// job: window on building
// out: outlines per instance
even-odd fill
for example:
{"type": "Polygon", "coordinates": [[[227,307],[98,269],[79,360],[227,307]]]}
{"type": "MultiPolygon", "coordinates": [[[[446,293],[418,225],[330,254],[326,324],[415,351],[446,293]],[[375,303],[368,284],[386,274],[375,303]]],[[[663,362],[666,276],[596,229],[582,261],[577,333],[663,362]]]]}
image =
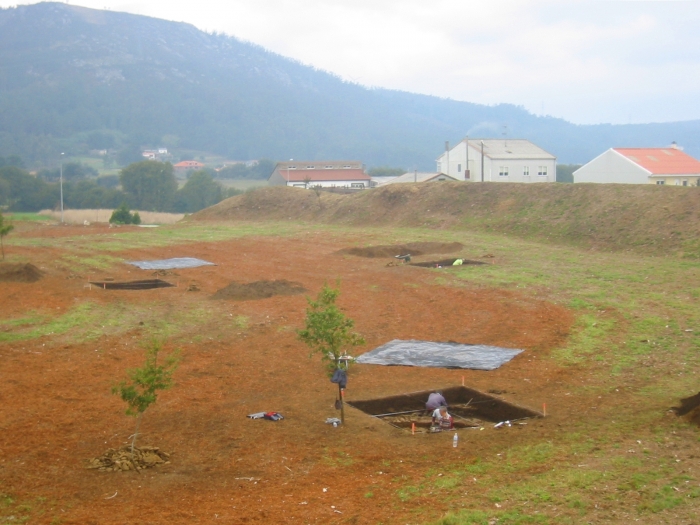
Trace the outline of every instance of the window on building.
{"type": "Polygon", "coordinates": [[[288,166],[287,170],[288,169],[297,169],[297,167],[295,166],[288,166]]]}
{"type": "Polygon", "coordinates": [[[538,169],[538,176],[547,176],[548,174],[547,166],[539,166],[538,169]]]}
{"type": "Polygon", "coordinates": [[[333,169],[333,166],[331,165],[325,165],[324,168],[327,169],[333,169]]]}
{"type": "Polygon", "coordinates": [[[530,176],[530,171],[529,166],[524,166],[523,169],[523,176],[528,177],[530,176]]]}
{"type": "Polygon", "coordinates": [[[506,166],[503,166],[499,167],[499,176],[503,177],[507,177],[509,174],[509,168],[506,166]]]}
{"type": "Polygon", "coordinates": [[[657,180],[656,183],[658,185],[664,185],[665,183],[665,181],[663,180],[657,180]]]}
{"type": "Polygon", "coordinates": [[[315,169],[315,166],[311,165],[307,165],[306,168],[307,169],[315,169]]]}
{"type": "Polygon", "coordinates": [[[458,166],[457,170],[460,174],[462,170],[462,165],[460,164],[458,164],[458,166]]]}
{"type": "Polygon", "coordinates": [[[345,165],[344,164],[343,169],[350,169],[353,167],[350,165],[345,165]]]}
{"type": "Polygon", "coordinates": [[[683,186],[688,186],[688,180],[683,180],[682,183],[683,186]]]}
{"type": "Polygon", "coordinates": [[[351,188],[364,188],[364,183],[351,183],[351,188]]]}

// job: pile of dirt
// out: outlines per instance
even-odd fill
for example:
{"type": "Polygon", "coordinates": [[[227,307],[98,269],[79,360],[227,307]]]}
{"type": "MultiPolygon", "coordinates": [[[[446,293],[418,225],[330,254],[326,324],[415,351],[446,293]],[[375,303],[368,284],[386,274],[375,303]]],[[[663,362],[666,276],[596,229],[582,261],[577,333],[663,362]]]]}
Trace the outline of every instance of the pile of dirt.
{"type": "Polygon", "coordinates": [[[449,243],[435,242],[416,242],[404,244],[345,248],[335,253],[342,255],[351,255],[370,258],[389,257],[408,254],[415,256],[430,254],[452,253],[461,250],[464,246],[458,242],[449,243]]]}
{"type": "Polygon", "coordinates": [[[162,276],[178,276],[180,275],[172,270],[166,269],[159,269],[152,272],[152,275],[157,277],[162,276]]]}
{"type": "Polygon", "coordinates": [[[280,295],[286,296],[302,294],[308,291],[300,283],[283,280],[266,281],[264,280],[248,283],[241,283],[233,282],[224,288],[217,291],[213,296],[214,299],[228,299],[242,301],[268,298],[280,295]]]}
{"type": "Polygon", "coordinates": [[[139,448],[135,446],[133,457],[132,457],[130,445],[126,445],[118,449],[108,449],[102,456],[88,460],[87,469],[94,469],[102,471],[118,471],[141,470],[170,462],[170,454],[163,452],[157,447],[145,446],[139,448]]]}
{"type": "Polygon", "coordinates": [[[43,276],[43,272],[31,263],[0,263],[0,282],[27,282],[29,283],[39,281],[43,276]]]}
{"type": "Polygon", "coordinates": [[[543,241],[617,250],[633,250],[643,253],[675,254],[686,257],[700,258],[700,192],[695,188],[649,185],[617,184],[538,184],[441,182],[443,183],[394,184],[346,195],[322,194],[320,201],[312,191],[296,188],[276,187],[264,188],[229,199],[192,215],[190,220],[295,220],[358,226],[382,226],[461,229],[539,238],[543,241]]]}
{"type": "Polygon", "coordinates": [[[696,395],[681,399],[681,407],[675,407],[674,410],[678,416],[682,417],[691,423],[700,426],[700,393],[696,394],[696,395]]]}

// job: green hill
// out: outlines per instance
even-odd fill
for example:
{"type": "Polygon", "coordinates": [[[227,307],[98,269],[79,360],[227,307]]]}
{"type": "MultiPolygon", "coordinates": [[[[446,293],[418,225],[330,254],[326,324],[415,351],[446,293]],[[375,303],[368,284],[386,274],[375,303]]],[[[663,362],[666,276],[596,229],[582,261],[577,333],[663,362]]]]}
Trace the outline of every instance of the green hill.
{"type": "Polygon", "coordinates": [[[700,189],[650,185],[562,184],[446,183],[395,184],[350,195],[322,193],[319,201],[314,192],[297,188],[270,187],[231,198],[193,215],[191,220],[290,220],[377,227],[390,226],[477,230],[603,250],[629,250],[649,254],[700,258],[700,189]]]}

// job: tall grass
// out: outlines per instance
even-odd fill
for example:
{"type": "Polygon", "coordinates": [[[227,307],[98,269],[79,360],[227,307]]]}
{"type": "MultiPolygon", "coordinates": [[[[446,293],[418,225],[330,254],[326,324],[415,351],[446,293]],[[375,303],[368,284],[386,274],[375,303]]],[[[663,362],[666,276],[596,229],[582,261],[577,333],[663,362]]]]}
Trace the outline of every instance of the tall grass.
{"type": "MultiPolygon", "coordinates": [[[[71,224],[80,224],[96,222],[109,222],[113,209],[81,209],[79,210],[64,210],[63,215],[64,222],[71,224]]],[[[138,211],[141,218],[142,224],[175,224],[183,218],[184,214],[142,211],[138,211]]],[[[50,217],[54,219],[60,220],[61,212],[53,210],[40,210],[39,215],[50,217]]]]}

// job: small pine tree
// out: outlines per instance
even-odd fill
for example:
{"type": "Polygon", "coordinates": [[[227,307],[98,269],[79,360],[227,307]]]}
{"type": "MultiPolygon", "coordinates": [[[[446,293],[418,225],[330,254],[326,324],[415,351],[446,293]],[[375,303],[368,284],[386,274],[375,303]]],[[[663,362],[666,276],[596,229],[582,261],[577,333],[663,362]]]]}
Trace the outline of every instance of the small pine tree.
{"type": "Polygon", "coordinates": [[[133,460],[134,446],[143,414],[150,405],[156,402],[158,391],[168,389],[172,386],[172,375],[177,367],[179,360],[178,351],[166,357],[164,365],[157,365],[158,355],[162,349],[162,345],[159,341],[153,340],[146,349],[146,360],[143,367],[130,370],[128,374],[131,382],[123,381],[112,388],[112,393],[120,396],[128,405],[126,414],[137,418],[136,426],[131,445],[131,454],[133,460]]]}
{"type": "MultiPolygon", "coordinates": [[[[361,345],[365,343],[362,336],[352,331],[355,322],[343,314],[335,303],[340,293],[339,289],[324,285],[316,300],[307,299],[309,306],[306,311],[305,328],[297,331],[298,337],[311,348],[311,356],[317,353],[322,353],[322,360],[327,362],[327,371],[330,377],[340,365],[340,359],[343,347],[351,347],[361,345]]],[[[342,391],[339,384],[339,397],[341,412],[341,418],[344,422],[344,415],[342,391]]]]}
{"type": "Polygon", "coordinates": [[[118,209],[114,210],[110,218],[109,222],[115,224],[120,224],[124,225],[133,224],[141,224],[141,219],[137,211],[133,213],[135,214],[131,214],[129,209],[124,202],[118,209]]]}

